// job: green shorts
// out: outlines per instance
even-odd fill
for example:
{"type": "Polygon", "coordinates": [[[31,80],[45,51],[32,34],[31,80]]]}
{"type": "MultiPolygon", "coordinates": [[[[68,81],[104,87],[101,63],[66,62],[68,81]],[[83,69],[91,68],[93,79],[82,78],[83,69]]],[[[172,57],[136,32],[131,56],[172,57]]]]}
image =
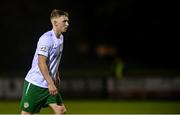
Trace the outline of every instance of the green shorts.
{"type": "Polygon", "coordinates": [[[58,91],[58,94],[55,96],[50,95],[48,88],[43,88],[36,86],[31,83],[30,83],[25,80],[24,85],[22,99],[21,97],[20,107],[23,111],[33,113],[39,113],[41,108],[43,107],[47,107],[48,105],[52,103],[56,103],[56,104],[60,105],[64,102],[63,101],[61,97],[61,95],[58,91]]]}

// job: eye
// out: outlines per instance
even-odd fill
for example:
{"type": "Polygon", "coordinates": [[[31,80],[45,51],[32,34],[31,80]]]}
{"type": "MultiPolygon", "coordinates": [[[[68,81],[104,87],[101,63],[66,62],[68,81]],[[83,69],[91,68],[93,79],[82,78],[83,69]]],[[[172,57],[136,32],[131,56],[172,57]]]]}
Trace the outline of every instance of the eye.
{"type": "Polygon", "coordinates": [[[67,20],[62,21],[65,23],[69,21],[67,20]]]}

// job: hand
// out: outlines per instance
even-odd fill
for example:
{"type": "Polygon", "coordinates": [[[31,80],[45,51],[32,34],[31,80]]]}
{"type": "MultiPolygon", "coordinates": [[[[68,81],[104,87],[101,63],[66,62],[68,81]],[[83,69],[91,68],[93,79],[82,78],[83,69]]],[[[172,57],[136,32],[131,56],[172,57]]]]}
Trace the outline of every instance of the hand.
{"type": "Polygon", "coordinates": [[[49,93],[54,96],[55,95],[58,93],[56,86],[55,87],[54,83],[50,84],[48,86],[49,93]]]}

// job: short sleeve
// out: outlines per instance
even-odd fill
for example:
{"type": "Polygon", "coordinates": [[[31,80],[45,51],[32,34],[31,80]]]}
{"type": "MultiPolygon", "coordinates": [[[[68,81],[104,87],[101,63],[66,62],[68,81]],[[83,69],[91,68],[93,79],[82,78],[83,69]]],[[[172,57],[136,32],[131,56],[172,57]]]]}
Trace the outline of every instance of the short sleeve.
{"type": "Polygon", "coordinates": [[[37,47],[37,54],[38,54],[48,57],[48,53],[50,49],[50,45],[51,47],[50,42],[47,37],[41,37],[38,42],[37,47]]]}

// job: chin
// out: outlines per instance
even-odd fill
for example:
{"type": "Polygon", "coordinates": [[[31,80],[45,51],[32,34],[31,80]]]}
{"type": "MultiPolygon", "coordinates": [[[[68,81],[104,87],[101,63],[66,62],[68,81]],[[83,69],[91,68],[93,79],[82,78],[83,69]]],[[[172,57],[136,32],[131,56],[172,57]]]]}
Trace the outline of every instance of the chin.
{"type": "Polygon", "coordinates": [[[68,31],[66,30],[62,31],[64,32],[68,31]]]}

